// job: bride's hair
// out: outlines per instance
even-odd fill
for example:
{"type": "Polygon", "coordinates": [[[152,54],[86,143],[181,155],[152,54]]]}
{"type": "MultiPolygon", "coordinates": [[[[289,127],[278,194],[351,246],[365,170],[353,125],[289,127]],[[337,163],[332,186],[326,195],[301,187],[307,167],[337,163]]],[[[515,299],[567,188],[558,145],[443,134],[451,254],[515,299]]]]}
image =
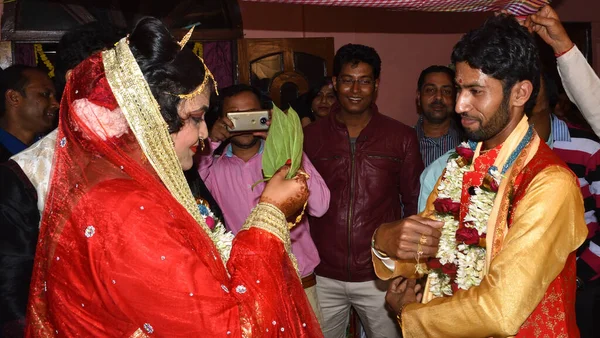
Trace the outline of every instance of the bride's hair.
{"type": "Polygon", "coordinates": [[[176,132],[183,126],[183,122],[176,111],[181,99],[175,94],[186,94],[195,90],[204,81],[205,73],[203,62],[188,48],[181,48],[175,39],[160,20],[152,17],[141,18],[134,28],[129,37],[129,46],[152,92],[160,107],[161,113],[168,125],[170,133],[176,132]]]}

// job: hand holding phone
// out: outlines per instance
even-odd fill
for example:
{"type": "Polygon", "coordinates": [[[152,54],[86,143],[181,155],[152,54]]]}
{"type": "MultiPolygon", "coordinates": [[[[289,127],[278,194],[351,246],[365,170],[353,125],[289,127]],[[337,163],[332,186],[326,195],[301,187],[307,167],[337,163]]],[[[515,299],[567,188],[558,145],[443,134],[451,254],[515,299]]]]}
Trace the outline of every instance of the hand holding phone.
{"type": "Polygon", "coordinates": [[[218,142],[222,142],[226,140],[231,137],[231,135],[227,128],[233,127],[233,123],[225,116],[218,119],[213,125],[209,134],[211,141],[218,142]]]}
{"type": "Polygon", "coordinates": [[[265,131],[269,129],[269,125],[268,122],[270,119],[268,110],[261,110],[259,111],[237,112],[229,112],[226,114],[228,119],[233,123],[233,128],[228,126],[227,129],[230,132],[260,131],[265,131]]]}

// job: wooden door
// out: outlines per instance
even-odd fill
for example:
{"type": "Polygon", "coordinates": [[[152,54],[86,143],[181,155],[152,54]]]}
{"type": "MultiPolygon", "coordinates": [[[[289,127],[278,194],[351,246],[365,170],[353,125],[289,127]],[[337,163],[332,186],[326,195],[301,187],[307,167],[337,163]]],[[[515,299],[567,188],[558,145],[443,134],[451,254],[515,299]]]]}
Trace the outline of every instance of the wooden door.
{"type": "Polygon", "coordinates": [[[260,89],[263,93],[268,94],[276,105],[283,109],[287,108],[290,102],[306,92],[314,85],[325,76],[331,76],[334,53],[334,43],[333,38],[291,38],[287,39],[238,39],[238,82],[252,85],[260,89]]]}

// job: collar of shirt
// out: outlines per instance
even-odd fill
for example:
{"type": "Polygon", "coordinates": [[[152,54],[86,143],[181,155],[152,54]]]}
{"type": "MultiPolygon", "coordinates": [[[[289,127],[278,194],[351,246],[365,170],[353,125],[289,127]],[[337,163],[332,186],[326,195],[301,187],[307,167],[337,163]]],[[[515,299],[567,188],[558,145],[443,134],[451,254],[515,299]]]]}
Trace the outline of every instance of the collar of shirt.
{"type": "Polygon", "coordinates": [[[454,119],[450,119],[450,126],[447,133],[437,138],[428,137],[424,134],[423,125],[423,119],[424,119],[421,113],[417,122],[414,127],[417,133],[418,139],[420,140],[424,138],[432,140],[439,139],[445,137],[449,137],[453,139],[460,140],[461,138],[460,132],[459,132],[454,119]]]}
{"type": "Polygon", "coordinates": [[[28,146],[22,142],[17,138],[11,134],[4,130],[0,128],[0,143],[4,145],[4,146],[8,151],[14,155],[26,149],[28,146]]]}
{"type": "MultiPolygon", "coordinates": [[[[226,148],[224,154],[226,157],[230,158],[234,156],[232,149],[232,145],[230,143],[226,148]]],[[[262,154],[264,150],[265,140],[261,139],[260,140],[260,146],[259,150],[257,154],[262,154]]]]}
{"type": "Polygon", "coordinates": [[[557,117],[553,114],[551,114],[551,134],[549,139],[555,142],[561,142],[559,141],[567,142],[571,141],[569,130],[567,123],[557,117]]]}

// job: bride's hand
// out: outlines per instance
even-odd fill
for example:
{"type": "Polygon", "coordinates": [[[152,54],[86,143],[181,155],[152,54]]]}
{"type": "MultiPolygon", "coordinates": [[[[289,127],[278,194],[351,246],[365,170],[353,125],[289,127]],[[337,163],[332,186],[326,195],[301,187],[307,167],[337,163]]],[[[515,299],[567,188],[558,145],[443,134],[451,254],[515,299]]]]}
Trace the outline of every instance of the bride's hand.
{"type": "Polygon", "coordinates": [[[260,198],[260,202],[264,202],[272,204],[281,210],[287,218],[295,214],[304,204],[308,200],[309,193],[306,181],[306,177],[303,175],[298,175],[291,179],[284,179],[290,169],[290,165],[283,165],[273,176],[267,184],[260,198]]]}

